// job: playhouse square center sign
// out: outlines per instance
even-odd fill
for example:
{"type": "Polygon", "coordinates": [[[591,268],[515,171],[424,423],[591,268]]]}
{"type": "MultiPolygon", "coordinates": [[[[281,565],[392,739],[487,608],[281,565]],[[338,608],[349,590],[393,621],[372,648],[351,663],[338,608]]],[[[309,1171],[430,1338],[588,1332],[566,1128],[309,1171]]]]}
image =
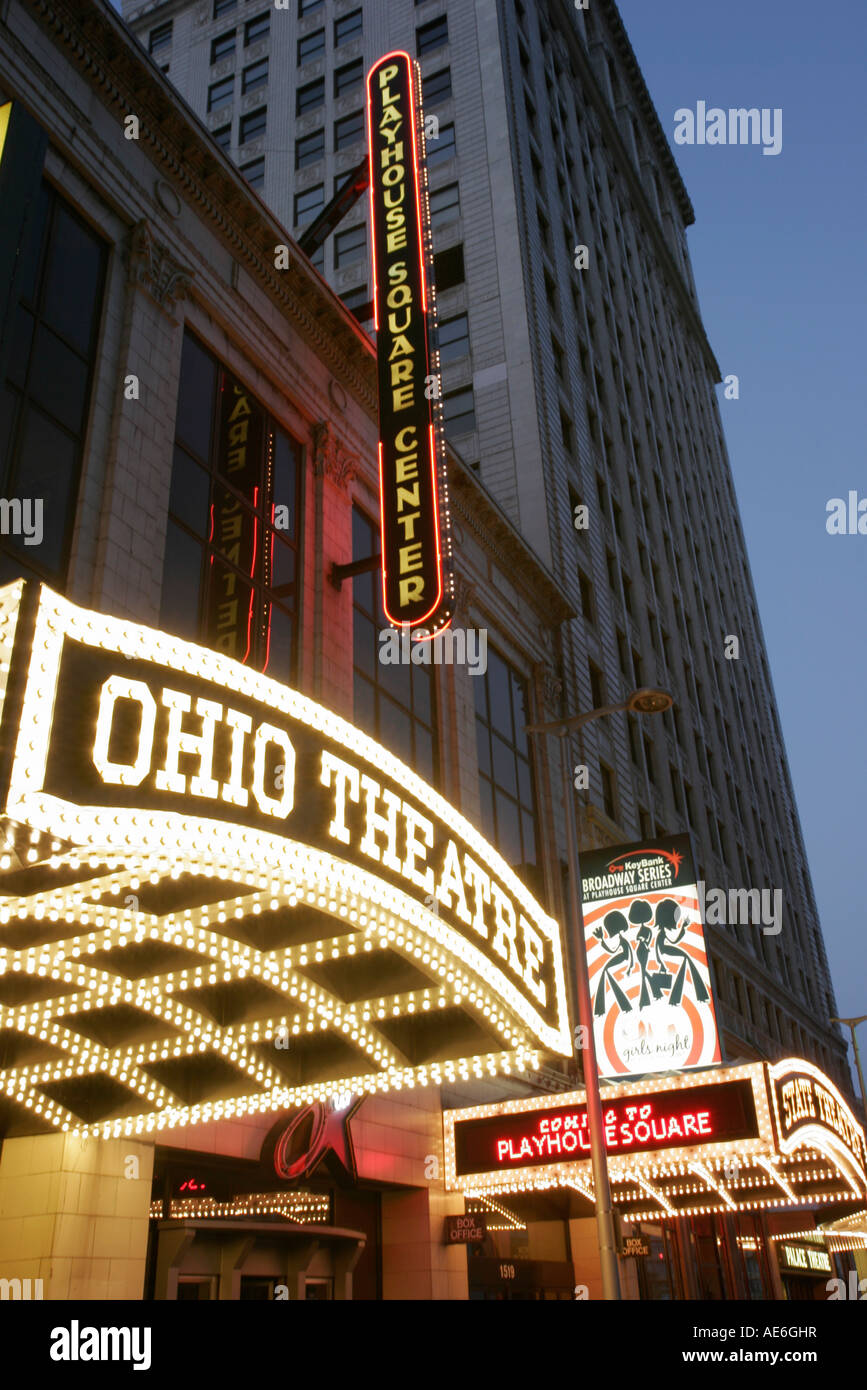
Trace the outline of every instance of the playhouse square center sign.
{"type": "Polygon", "coordinates": [[[20,711],[12,710],[7,688],[3,713],[7,747],[15,740],[5,811],[7,817],[72,843],[113,851],[200,857],[217,852],[238,859],[277,857],[287,842],[317,851],[324,864],[351,865],[389,885],[416,914],[423,908],[431,933],[481,977],[545,1048],[568,1051],[563,962],[558,928],[498,854],[446,801],[383,747],[312,700],[225,657],[142,626],[81,610],[44,587],[16,585],[2,591],[4,645],[15,654],[15,675],[27,666],[20,711]]]}

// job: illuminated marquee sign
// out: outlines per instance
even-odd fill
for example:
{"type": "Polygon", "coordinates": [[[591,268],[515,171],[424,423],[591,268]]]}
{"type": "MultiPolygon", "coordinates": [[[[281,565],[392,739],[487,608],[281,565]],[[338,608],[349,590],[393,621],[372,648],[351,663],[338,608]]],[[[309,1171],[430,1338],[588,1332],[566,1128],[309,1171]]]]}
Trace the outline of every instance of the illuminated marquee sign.
{"type": "Polygon", "coordinates": [[[867,1149],[864,1131],[841,1095],[826,1076],[808,1063],[786,1060],[771,1068],[774,1108],[781,1148],[788,1152],[798,1145],[813,1141],[822,1149],[829,1146],[845,1156],[853,1167],[853,1176],[862,1180],[867,1170],[867,1149]]]}
{"type": "Polygon", "coordinates": [[[600,1075],[615,1078],[703,1068],[721,1061],[721,1053],[689,838],[683,835],[582,854],[582,893],[585,939],[593,1005],[595,1042],[600,1075]]]}
{"type": "Polygon", "coordinates": [[[786,1271],[819,1274],[830,1274],[832,1270],[830,1257],[825,1249],[812,1246],[783,1244],[778,1247],[778,1257],[780,1263],[786,1271]]]}
{"type": "Polygon", "coordinates": [[[452,595],[449,523],[440,396],[432,389],[439,372],[430,347],[435,315],[431,269],[432,259],[418,68],[406,53],[392,52],[372,67],[366,80],[375,316],[379,378],[380,443],[379,448],[383,602],[390,623],[434,633],[450,622],[452,595]]]}
{"type": "MultiPolygon", "coordinates": [[[[190,965],[131,984],[123,970],[72,968],[66,943],[15,952],[16,969],[79,985],[64,1005],[0,1010],[0,1027],[32,1026],[37,1018],[62,1047],[91,1049],[64,1037],[60,1016],[120,1002],[161,1018],[197,1052],[212,1048],[249,1073],[250,1091],[230,1103],[234,1110],[270,1108],[457,1076],[454,1047],[443,1032],[439,1050],[410,1040],[416,1014],[469,1009],[480,1032],[461,1054],[480,1074],[523,1065],[533,1047],[569,1054],[563,960],[558,928],[495,850],[436,792],[382,746],[308,698],[223,656],[142,626],[82,610],[47,589],[18,584],[0,592],[0,628],[15,677],[16,698],[4,707],[4,745],[14,749],[5,804],[7,836],[29,826],[33,844],[44,834],[52,843],[24,856],[51,869],[101,869],[86,889],[22,887],[0,901],[0,923],[55,913],[75,936],[77,954],[119,952],[147,936],[190,953],[190,965]],[[307,976],[335,962],[363,961],[370,951],[397,952],[424,981],[360,999],[307,976]],[[222,1027],[190,1005],[183,992],[231,980],[256,982],[275,1005],[241,1027],[222,1027]],[[320,1081],[306,1080],[295,1055],[310,1030],[331,1030],[358,1055],[320,1081]],[[244,921],[275,914],[278,946],[254,950],[244,921]],[[169,886],[183,875],[238,885],[232,892],[201,887],[197,906],[169,886]],[[401,1022],[416,1063],[379,1024],[386,1016],[394,1028],[401,1022]],[[147,892],[169,905],[159,912],[138,903],[147,892]],[[314,925],[320,919],[334,918],[328,940],[314,925]],[[272,1038],[287,1033],[285,1062],[272,1038]]],[[[146,1076],[146,1048],[129,1048],[123,1054],[144,1095],[171,1108],[176,1123],[211,1117],[224,1108],[186,1106],[146,1076]]],[[[36,1112],[58,1122],[64,1108],[36,1092],[30,1099],[36,1112]]],[[[308,1076],[325,1075],[318,1060],[308,1076]]],[[[159,1118],[145,1110],[149,1129],[159,1118]]]]}
{"type": "MultiPolygon", "coordinates": [[[[865,1201],[867,1174],[863,1162],[864,1136],[830,1079],[804,1059],[790,1058],[775,1065],[755,1063],[669,1078],[635,1080],[605,1087],[602,1094],[604,1131],[613,1201],[629,1223],[679,1216],[865,1201]],[[809,1098],[818,1114],[823,1107],[827,1123],[815,1125],[809,1098]]],[[[445,1188],[487,1201],[491,1194],[571,1189],[593,1203],[591,1148],[584,1092],[561,1095],[535,1096],[444,1112],[445,1188]]]]}
{"type": "MultiPolygon", "coordinates": [[[[750,1081],[737,1080],[725,1083],[681,1089],[676,1092],[620,1097],[608,1102],[603,1095],[606,1147],[609,1154],[647,1152],[752,1138],[759,1134],[750,1081]]],[[[456,1121],[454,1126],[455,1176],[521,1169],[561,1162],[578,1162],[590,1158],[590,1143],[586,1107],[583,1102],[567,1106],[531,1109],[519,1114],[456,1121]]]]}

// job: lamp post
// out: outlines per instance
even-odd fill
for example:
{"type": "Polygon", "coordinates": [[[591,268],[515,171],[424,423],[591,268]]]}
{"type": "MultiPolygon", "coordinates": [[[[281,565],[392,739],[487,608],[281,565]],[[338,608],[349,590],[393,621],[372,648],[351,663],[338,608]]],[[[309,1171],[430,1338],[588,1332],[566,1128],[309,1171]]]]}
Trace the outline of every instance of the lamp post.
{"type": "Polygon", "coordinates": [[[865,1133],[867,1133],[867,1093],[865,1093],[865,1086],[855,1028],[861,1023],[867,1021],[867,1015],[853,1018],[831,1018],[830,1023],[839,1023],[849,1027],[859,1081],[862,1107],[865,1124],[865,1133]]]}
{"type": "MultiPolygon", "coordinates": [[[[614,1218],[611,1196],[596,1055],[592,1009],[583,927],[579,849],[574,807],[570,760],[567,756],[565,791],[571,932],[567,934],[567,946],[571,946],[571,960],[568,975],[571,1015],[579,1019],[585,1041],[583,1067],[596,1205],[597,1228],[604,1299],[619,1300],[621,1296],[614,1218]]],[[[661,690],[642,688],[630,694],[625,701],[544,723],[526,726],[527,734],[552,734],[563,740],[572,731],[598,718],[624,711],[647,714],[662,713],[674,704],[671,695],[661,690]]]]}

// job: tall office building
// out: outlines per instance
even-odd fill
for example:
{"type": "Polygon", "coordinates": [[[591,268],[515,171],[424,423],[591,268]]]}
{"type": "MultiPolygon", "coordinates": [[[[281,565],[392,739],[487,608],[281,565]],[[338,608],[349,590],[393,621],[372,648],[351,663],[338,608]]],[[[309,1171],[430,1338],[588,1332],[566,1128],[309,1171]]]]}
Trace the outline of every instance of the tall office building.
{"type": "MultiPolygon", "coordinates": [[[[124,14],[150,53],[280,218],[300,236],[365,154],[364,75],[373,60],[395,47],[418,57],[423,80],[446,428],[450,440],[552,572],[580,618],[563,626],[559,666],[567,709],[599,707],[637,685],[659,683],[675,695],[674,711],[645,725],[625,715],[590,726],[575,756],[591,770],[580,834],[584,847],[689,829],[703,881],[726,892],[726,923],[709,927],[721,1019],[730,1056],[779,1055],[794,1049],[813,1057],[848,1086],[845,1047],[834,1025],[834,996],[772,686],[715,391],[721,375],[703,326],[686,242],[692,208],[615,3],[604,0],[583,11],[563,0],[389,0],[290,0],[290,8],[260,7],[252,0],[175,0],[143,5],[125,0],[124,14]],[[730,897],[737,889],[765,891],[763,921],[757,900],[730,897]]],[[[360,199],[313,260],[344,301],[366,320],[371,298],[367,199],[360,199]]]]}

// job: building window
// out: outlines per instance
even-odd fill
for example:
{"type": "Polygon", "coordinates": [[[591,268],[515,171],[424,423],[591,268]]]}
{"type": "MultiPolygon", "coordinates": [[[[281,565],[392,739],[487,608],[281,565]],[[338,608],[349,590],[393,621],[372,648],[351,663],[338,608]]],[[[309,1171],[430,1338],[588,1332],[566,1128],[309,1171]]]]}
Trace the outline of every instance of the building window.
{"type": "Polygon", "coordinates": [[[456,152],[454,123],[439,126],[439,134],[435,139],[431,137],[426,142],[426,161],[429,169],[453,157],[456,152]]]}
{"type": "Polygon", "coordinates": [[[592,709],[599,709],[605,705],[605,696],[603,675],[600,669],[591,661],[588,664],[590,682],[592,709]]]}
{"type": "Polygon", "coordinates": [[[338,152],[356,143],[365,137],[364,120],[364,112],[360,110],[335,122],[334,129],[334,151],[338,152]]]}
{"type": "Polygon", "coordinates": [[[325,150],[325,133],[324,128],[319,128],[310,135],[296,141],[295,150],[295,166],[296,170],[316,162],[324,156],[325,150]]]}
{"type": "Polygon", "coordinates": [[[335,48],[341,45],[361,36],[363,31],[363,10],[359,8],[334,21],[334,44],[335,48]]]}
{"type": "Polygon", "coordinates": [[[426,108],[438,103],[446,102],[452,95],[451,69],[447,67],[423,79],[422,84],[422,92],[423,104],[426,108]]]}
{"type": "Polygon", "coordinates": [[[604,764],[600,763],[600,772],[603,806],[606,814],[612,821],[617,819],[617,811],[615,789],[615,780],[613,771],[604,764]]]}
{"type": "Polygon", "coordinates": [[[216,18],[235,9],[238,0],[214,0],[213,11],[213,18],[216,18]]]}
{"type": "Polygon", "coordinates": [[[583,616],[587,622],[592,623],[596,622],[592,582],[584,572],[579,569],[578,576],[583,616]]]}
{"type": "Polygon", "coordinates": [[[451,438],[474,431],[476,427],[473,389],[470,387],[448,393],[443,398],[444,427],[447,437],[451,438]]]}
{"type": "Polygon", "coordinates": [[[228,150],[231,145],[231,124],[227,124],[212,132],[213,138],[222,150],[228,150]]]}
{"type": "Polygon", "coordinates": [[[325,0],[299,0],[298,7],[298,15],[300,19],[318,10],[323,4],[325,0]]]}
{"type": "MultiPolygon", "coordinates": [[[[382,609],[382,589],[378,569],[353,578],[353,618],[354,722],[372,734],[428,781],[435,784],[438,779],[436,732],[434,666],[380,662],[380,633],[390,628],[382,609]]],[[[378,554],[380,546],[379,527],[355,506],[352,515],[353,539],[353,559],[362,559],[378,554]]]]}
{"type": "Polygon", "coordinates": [[[300,447],[270,416],[241,382],[219,364],[189,332],[184,336],[164,572],[161,626],[286,681],[294,678],[297,596],[300,447]]]}
{"type": "Polygon", "coordinates": [[[251,187],[258,188],[264,185],[265,171],[265,160],[263,156],[242,166],[241,167],[241,172],[251,187]]]}
{"type": "Polygon", "coordinates": [[[244,68],[242,76],[242,94],[246,94],[268,84],[269,62],[267,57],[244,68]]]}
{"type": "Polygon", "coordinates": [[[298,39],[297,46],[297,65],[301,66],[322,56],[325,52],[325,29],[321,28],[298,39]]]}
{"type": "Polygon", "coordinates": [[[234,75],[210,85],[208,91],[208,112],[220,109],[232,102],[234,93],[234,75]]]}
{"type": "Polygon", "coordinates": [[[325,82],[323,76],[297,89],[296,97],[296,116],[300,116],[309,112],[324,104],[325,96],[325,82]]]}
{"type": "Polygon", "coordinates": [[[441,364],[458,359],[467,355],[470,349],[468,327],[468,318],[466,312],[449,319],[440,321],[438,328],[438,343],[441,364]]]}
{"type": "Polygon", "coordinates": [[[298,225],[312,220],[324,206],[325,201],[324,194],[324,185],[321,183],[294,196],[294,224],[298,225]]]}
{"type": "Polygon", "coordinates": [[[149,35],[148,50],[151,55],[157,54],[171,45],[172,39],[173,22],[169,20],[157,26],[151,30],[149,35]]]}
{"type": "Polygon", "coordinates": [[[246,22],[244,29],[244,45],[248,46],[255,42],[268,38],[270,31],[270,11],[265,11],[246,22]]]}
{"type": "Polygon", "coordinates": [[[236,46],[236,31],[234,29],[212,40],[210,54],[210,61],[211,65],[234,54],[236,46]]]}
{"type": "Polygon", "coordinates": [[[362,83],[364,74],[363,69],[363,59],[359,58],[335,70],[334,77],[334,94],[335,98],[339,97],[354,89],[362,83]]]}
{"type": "Polygon", "coordinates": [[[463,245],[459,244],[434,254],[434,274],[437,291],[441,293],[464,283],[465,277],[463,245]]]}
{"type": "Polygon", "coordinates": [[[574,443],[574,434],[572,421],[565,411],[561,408],[560,413],[561,434],[564,450],[569,454],[573,453],[574,443]]]}
{"type": "Polygon", "coordinates": [[[32,206],[26,258],[21,265],[18,304],[12,304],[8,330],[10,342],[0,416],[0,485],[9,505],[9,534],[0,536],[0,582],[25,572],[63,586],[75,519],[82,452],[88,418],[105,277],[106,253],[104,244],[46,183],[32,206]],[[39,535],[37,502],[42,504],[41,543],[32,543],[39,535]]]}
{"type": "Polygon", "coordinates": [[[487,672],[472,679],[476,701],[476,726],[482,827],[507,861],[535,886],[537,857],[535,788],[531,758],[525,727],[530,722],[526,681],[489,644],[487,672]]]}
{"type": "Polygon", "coordinates": [[[447,16],[443,15],[416,30],[417,52],[418,57],[445,45],[448,43],[448,21],[447,16]]]}
{"type": "Polygon", "coordinates": [[[373,313],[372,305],[366,283],[364,285],[354,288],[340,295],[342,301],[347,309],[351,311],[359,321],[363,322],[372,317],[373,313]]]}
{"type": "Polygon", "coordinates": [[[265,133],[267,117],[267,107],[262,107],[241,117],[239,124],[239,144],[243,145],[249,141],[265,133]]]}
{"type": "Polygon", "coordinates": [[[460,217],[460,207],[459,186],[456,182],[431,192],[429,197],[431,228],[446,224],[460,217]]]}
{"type": "Polygon", "coordinates": [[[363,223],[342,233],[336,233],[334,240],[334,264],[336,270],[365,257],[367,252],[366,237],[366,228],[363,223]]]}

